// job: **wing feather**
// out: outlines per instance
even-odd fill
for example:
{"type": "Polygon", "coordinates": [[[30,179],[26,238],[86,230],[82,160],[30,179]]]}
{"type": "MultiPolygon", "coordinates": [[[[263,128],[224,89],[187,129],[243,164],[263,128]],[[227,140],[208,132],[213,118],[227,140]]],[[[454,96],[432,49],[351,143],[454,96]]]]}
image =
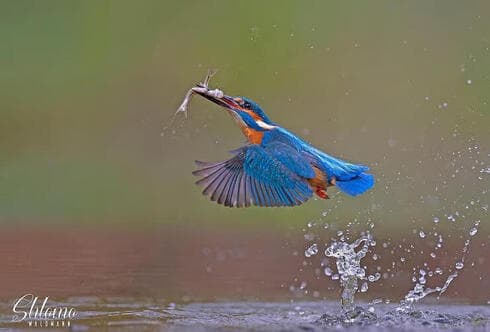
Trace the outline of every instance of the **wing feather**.
{"type": "Polygon", "coordinates": [[[247,207],[251,206],[252,202],[251,193],[251,180],[250,176],[246,175],[244,175],[244,176],[246,180],[244,184],[244,192],[245,198],[244,196],[245,202],[245,206],[247,207]]]}
{"type": "Polygon", "coordinates": [[[237,193],[239,186],[239,179],[240,173],[238,172],[234,172],[232,183],[230,186],[227,197],[225,202],[225,206],[232,207],[236,205],[237,199],[237,193]]]}
{"type": "Polygon", "coordinates": [[[235,150],[238,154],[227,160],[217,163],[195,162],[200,168],[192,173],[201,178],[195,182],[204,187],[203,194],[210,196],[211,200],[229,207],[247,207],[251,205],[262,206],[292,206],[301,204],[311,197],[312,191],[308,184],[307,179],[311,175],[309,171],[310,166],[300,165],[301,157],[290,147],[284,148],[285,145],[274,144],[267,148],[257,145],[251,145],[235,150]]]}
{"type": "MultiPolygon", "coordinates": [[[[208,173],[202,178],[195,183],[199,185],[204,185],[206,186],[213,182],[216,177],[219,176],[219,173],[224,170],[218,168],[214,171],[210,173],[208,173]]],[[[200,174],[199,176],[201,176],[200,174]]]]}
{"type": "Polygon", "coordinates": [[[229,171],[228,175],[224,180],[224,182],[222,190],[218,198],[217,199],[218,204],[222,204],[224,203],[230,187],[230,184],[233,178],[233,172],[229,171]]]}
{"type": "Polygon", "coordinates": [[[236,195],[233,199],[234,193],[238,187],[237,180],[237,179],[240,174],[240,173],[236,171],[236,167],[234,167],[233,174],[229,184],[226,197],[224,202],[225,206],[229,206],[229,207],[233,206],[234,202],[236,202],[236,195]]]}
{"type": "Polygon", "coordinates": [[[228,179],[227,174],[228,176],[229,172],[230,171],[226,170],[222,173],[222,176],[218,177],[216,181],[215,190],[210,194],[212,202],[213,201],[217,201],[217,198],[218,200],[220,193],[221,195],[223,185],[228,179]]]}
{"type": "Polygon", "coordinates": [[[253,177],[251,182],[252,186],[251,186],[253,191],[255,194],[255,200],[258,206],[265,206],[265,199],[264,199],[262,191],[259,184],[258,180],[254,178],[253,177]]]}
{"type": "Polygon", "coordinates": [[[204,178],[200,180],[205,186],[203,193],[205,195],[212,195],[217,188],[219,184],[221,179],[220,175],[221,175],[226,172],[226,169],[220,169],[215,173],[214,173],[210,176],[209,176],[209,180],[207,180],[208,178],[204,178]]]}

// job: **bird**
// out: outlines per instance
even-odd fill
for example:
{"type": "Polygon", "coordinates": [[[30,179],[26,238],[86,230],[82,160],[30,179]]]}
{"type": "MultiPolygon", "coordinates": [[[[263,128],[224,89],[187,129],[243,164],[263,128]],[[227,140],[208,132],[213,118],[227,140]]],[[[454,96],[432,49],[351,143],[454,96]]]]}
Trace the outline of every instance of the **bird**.
{"type": "Polygon", "coordinates": [[[316,148],[301,138],[271,120],[257,103],[248,98],[206,93],[206,89],[196,89],[196,93],[225,109],[232,117],[248,141],[246,145],[232,151],[233,156],[229,159],[219,162],[208,162],[196,161],[197,169],[193,173],[198,179],[195,183],[203,187],[202,193],[219,204],[229,207],[291,207],[301,205],[315,194],[322,199],[328,199],[327,187],[336,186],[340,191],[351,196],[359,196],[375,185],[375,177],[366,171],[370,169],[364,165],[351,163],[332,156],[316,148]]]}

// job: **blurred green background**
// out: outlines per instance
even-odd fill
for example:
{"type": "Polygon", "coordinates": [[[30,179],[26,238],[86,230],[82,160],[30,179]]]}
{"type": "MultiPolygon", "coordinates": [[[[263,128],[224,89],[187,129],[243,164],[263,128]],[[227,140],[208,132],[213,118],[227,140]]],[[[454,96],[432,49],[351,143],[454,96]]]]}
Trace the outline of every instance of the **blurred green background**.
{"type": "MultiPolygon", "coordinates": [[[[3,229],[22,227],[103,227],[118,224],[135,228],[167,224],[185,224],[191,229],[210,225],[246,229],[255,235],[262,232],[301,231],[307,222],[328,214],[323,220],[343,228],[348,222],[362,230],[374,221],[377,238],[401,238],[417,229],[433,227],[433,217],[442,219],[437,229],[455,235],[468,230],[476,219],[481,219],[482,253],[488,243],[488,171],[490,131],[489,101],[490,75],[490,3],[486,1],[381,1],[359,2],[327,1],[215,1],[1,1],[0,8],[0,221],[3,229]],[[369,165],[378,179],[374,191],[353,200],[339,194],[329,201],[313,200],[295,209],[228,209],[208,201],[193,183],[194,160],[219,161],[229,157],[227,151],[241,146],[244,141],[239,130],[222,109],[195,97],[187,119],[174,113],[187,90],[203,78],[209,68],[220,70],[210,83],[229,94],[247,96],[258,102],[272,119],[331,154],[369,165]],[[475,202],[454,224],[445,217],[464,210],[471,200],[475,202]]],[[[462,249],[458,242],[450,253],[462,249]]]]}

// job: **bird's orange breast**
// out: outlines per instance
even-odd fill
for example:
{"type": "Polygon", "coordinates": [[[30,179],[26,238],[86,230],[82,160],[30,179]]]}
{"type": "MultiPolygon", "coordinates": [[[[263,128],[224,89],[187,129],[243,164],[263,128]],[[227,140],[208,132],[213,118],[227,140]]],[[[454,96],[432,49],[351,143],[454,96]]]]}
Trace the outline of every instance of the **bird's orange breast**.
{"type": "MultiPolygon", "coordinates": [[[[242,132],[249,142],[253,144],[261,144],[264,134],[264,132],[260,131],[258,131],[249,127],[242,121],[236,120],[236,117],[235,119],[236,121],[242,131],[242,132]]],[[[261,120],[259,116],[250,110],[245,109],[241,107],[241,110],[247,113],[256,121],[261,120]]]]}
{"type": "Polygon", "coordinates": [[[261,144],[264,134],[264,132],[259,131],[252,129],[248,127],[243,127],[241,128],[243,133],[250,143],[255,144],[261,144]]]}

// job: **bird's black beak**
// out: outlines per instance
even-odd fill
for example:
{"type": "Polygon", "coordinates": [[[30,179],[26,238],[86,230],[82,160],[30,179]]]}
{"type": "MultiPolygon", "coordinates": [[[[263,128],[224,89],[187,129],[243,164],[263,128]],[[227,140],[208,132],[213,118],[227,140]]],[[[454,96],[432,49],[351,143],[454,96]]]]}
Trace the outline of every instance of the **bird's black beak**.
{"type": "Polygon", "coordinates": [[[234,100],[234,98],[223,94],[220,90],[209,90],[207,87],[198,86],[191,89],[196,93],[218,105],[232,111],[239,109],[241,109],[240,105],[234,100]]]}

